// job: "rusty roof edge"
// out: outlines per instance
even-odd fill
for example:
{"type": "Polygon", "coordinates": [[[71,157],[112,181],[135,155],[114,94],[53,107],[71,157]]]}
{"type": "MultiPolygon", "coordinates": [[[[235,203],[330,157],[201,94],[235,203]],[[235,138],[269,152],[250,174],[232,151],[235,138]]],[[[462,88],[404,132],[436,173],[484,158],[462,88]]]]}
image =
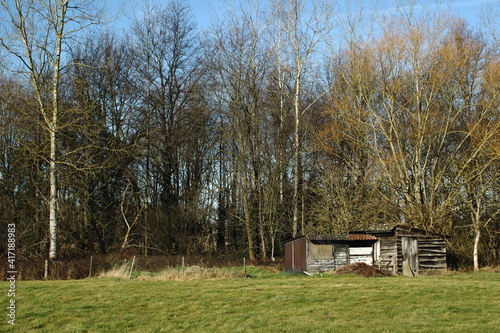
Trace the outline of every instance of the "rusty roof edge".
{"type": "Polygon", "coordinates": [[[378,238],[372,235],[368,234],[364,234],[361,237],[353,236],[349,233],[340,233],[336,234],[308,234],[302,235],[286,240],[285,243],[288,242],[303,238],[305,238],[311,241],[352,241],[377,240],[378,238]]]}
{"type": "Polygon", "coordinates": [[[313,240],[337,240],[346,241],[350,240],[348,236],[348,233],[339,233],[335,234],[310,234],[306,235],[308,239],[313,240]]]}
{"type": "Polygon", "coordinates": [[[401,229],[409,231],[416,231],[424,233],[430,236],[434,235],[437,236],[450,237],[446,235],[436,232],[430,231],[420,228],[408,225],[409,224],[396,224],[391,226],[391,224],[385,224],[383,225],[370,227],[364,230],[355,230],[348,232],[351,234],[358,234],[362,233],[375,234],[393,234],[398,230],[396,229],[401,229]]]}
{"type": "Polygon", "coordinates": [[[377,240],[379,239],[375,236],[367,233],[351,233],[347,236],[352,240],[356,240],[367,241],[377,240]]]}

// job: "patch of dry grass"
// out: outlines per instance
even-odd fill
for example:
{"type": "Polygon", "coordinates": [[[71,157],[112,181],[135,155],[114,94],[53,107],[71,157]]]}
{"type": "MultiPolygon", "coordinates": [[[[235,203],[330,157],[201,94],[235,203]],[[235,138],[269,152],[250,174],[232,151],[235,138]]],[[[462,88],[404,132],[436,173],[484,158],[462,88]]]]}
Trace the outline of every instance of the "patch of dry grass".
{"type": "Polygon", "coordinates": [[[140,275],[136,278],[137,280],[152,281],[182,281],[205,280],[226,280],[245,277],[245,273],[242,269],[234,268],[235,269],[225,268],[208,268],[196,266],[191,266],[184,269],[172,268],[155,275],[140,275]]]}
{"type": "Polygon", "coordinates": [[[115,267],[109,270],[99,273],[97,277],[100,278],[120,278],[127,279],[129,278],[130,270],[128,263],[123,264],[115,267]]]}
{"type": "Polygon", "coordinates": [[[500,266],[485,266],[480,269],[481,272],[488,273],[500,273],[500,266]]]}

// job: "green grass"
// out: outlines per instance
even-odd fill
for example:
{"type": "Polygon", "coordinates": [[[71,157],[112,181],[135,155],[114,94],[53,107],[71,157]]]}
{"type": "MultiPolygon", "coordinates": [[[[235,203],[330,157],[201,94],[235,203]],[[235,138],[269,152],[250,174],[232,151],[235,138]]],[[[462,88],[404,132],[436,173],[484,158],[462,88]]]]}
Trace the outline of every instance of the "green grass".
{"type": "MultiPolygon", "coordinates": [[[[2,297],[0,331],[39,332],[324,332],[498,332],[500,325],[500,273],[467,274],[412,278],[402,277],[366,278],[355,276],[342,276],[328,275],[311,277],[278,273],[267,273],[251,267],[249,271],[256,278],[220,280],[158,281],[125,280],[115,278],[68,281],[18,281],[16,288],[17,315],[15,328],[7,324],[7,299],[2,297]]],[[[8,289],[7,282],[0,282],[0,292],[5,295],[8,289]]]]}

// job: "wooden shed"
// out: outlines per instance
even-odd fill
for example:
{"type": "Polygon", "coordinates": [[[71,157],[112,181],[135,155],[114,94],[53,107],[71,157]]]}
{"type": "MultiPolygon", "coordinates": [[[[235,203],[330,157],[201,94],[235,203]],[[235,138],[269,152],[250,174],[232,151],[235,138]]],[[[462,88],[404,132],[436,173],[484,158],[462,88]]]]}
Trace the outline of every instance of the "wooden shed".
{"type": "Polygon", "coordinates": [[[405,275],[410,276],[439,274],[447,270],[446,257],[446,239],[444,235],[425,231],[425,230],[404,225],[399,225],[393,226],[384,225],[361,231],[354,231],[351,233],[364,234],[368,234],[376,237],[379,240],[375,243],[374,252],[374,265],[395,275],[405,275]]]}
{"type": "Polygon", "coordinates": [[[394,275],[406,275],[411,276],[436,274],[446,271],[446,241],[443,235],[428,232],[424,230],[403,225],[398,225],[389,227],[385,226],[359,231],[353,231],[347,234],[325,235],[303,235],[290,240],[285,243],[285,267],[287,272],[296,272],[300,271],[317,272],[334,270],[344,265],[359,262],[363,262],[370,265],[374,265],[394,275]]]}
{"type": "Polygon", "coordinates": [[[378,238],[369,234],[359,234],[314,235],[304,235],[290,240],[285,243],[285,266],[287,272],[294,272],[305,271],[312,272],[331,271],[350,263],[361,262],[371,265],[374,263],[373,258],[374,245],[378,238]]]}

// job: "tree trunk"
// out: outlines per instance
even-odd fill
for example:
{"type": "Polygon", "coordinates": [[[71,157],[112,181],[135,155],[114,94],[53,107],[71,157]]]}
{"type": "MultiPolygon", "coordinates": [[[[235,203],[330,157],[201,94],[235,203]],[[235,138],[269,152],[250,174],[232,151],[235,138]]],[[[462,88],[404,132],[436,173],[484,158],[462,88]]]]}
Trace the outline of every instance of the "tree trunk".
{"type": "Polygon", "coordinates": [[[297,74],[296,78],[294,103],[295,113],[294,143],[294,176],[293,199],[293,209],[292,232],[292,236],[296,238],[298,231],[299,209],[299,189],[300,181],[299,183],[300,163],[300,139],[299,135],[300,117],[300,108],[299,104],[300,100],[300,66],[297,70],[297,74]]]}
{"type": "Polygon", "coordinates": [[[473,256],[474,268],[475,271],[479,270],[479,245],[481,232],[479,227],[476,227],[475,229],[474,248],[473,256]]]}
{"type": "Polygon", "coordinates": [[[50,189],[49,206],[49,228],[50,240],[49,259],[53,260],[56,259],[58,252],[57,236],[58,232],[57,221],[57,165],[56,161],[57,147],[58,115],[59,98],[58,97],[60,74],[60,62],[62,46],[62,40],[64,25],[64,19],[66,11],[66,7],[62,7],[61,14],[62,18],[56,30],[56,40],[55,61],[53,70],[52,97],[52,118],[49,126],[50,136],[50,151],[49,174],[50,189]]]}
{"type": "MultiPolygon", "coordinates": [[[[255,256],[253,240],[253,236],[251,224],[251,208],[245,193],[243,193],[243,202],[245,213],[245,221],[244,219],[245,226],[245,230],[247,238],[248,249],[249,259],[251,261],[255,260],[255,256]]],[[[247,185],[245,180],[245,189],[247,185]]]]}
{"type": "Polygon", "coordinates": [[[50,186],[49,209],[49,232],[50,242],[49,255],[49,259],[54,260],[57,256],[57,228],[57,185],[56,154],[56,131],[52,127],[50,135],[50,157],[49,170],[50,186]]]}

